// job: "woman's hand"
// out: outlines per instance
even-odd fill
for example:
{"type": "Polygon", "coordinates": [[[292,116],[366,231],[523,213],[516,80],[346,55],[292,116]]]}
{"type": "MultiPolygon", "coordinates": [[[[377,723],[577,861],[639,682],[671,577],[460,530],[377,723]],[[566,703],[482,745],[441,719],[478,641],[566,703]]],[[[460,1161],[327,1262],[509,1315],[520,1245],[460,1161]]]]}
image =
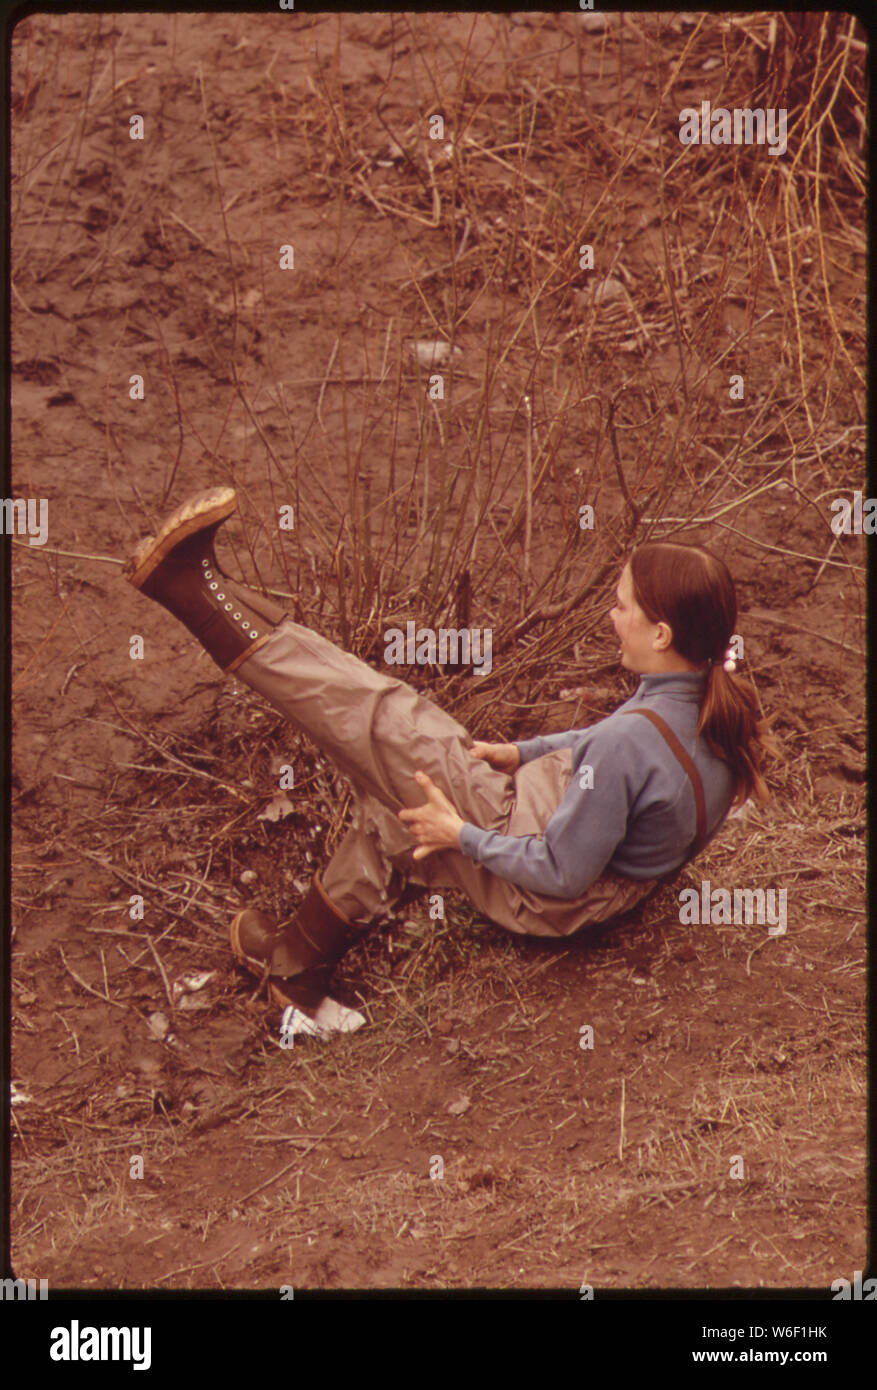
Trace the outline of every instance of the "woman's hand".
{"type": "Polygon", "coordinates": [[[520,753],[516,745],[512,743],[489,743],[476,741],[469,751],[470,755],[485,761],[496,770],[511,774],[518,770],[521,764],[520,753]]]}
{"type": "Polygon", "coordinates": [[[460,850],[459,835],[464,823],[445,794],[437,787],[426,773],[418,771],[413,775],[426,794],[428,800],[419,807],[402,809],[397,815],[419,844],[413,853],[414,860],[418,860],[435,851],[451,848],[460,850]]]}

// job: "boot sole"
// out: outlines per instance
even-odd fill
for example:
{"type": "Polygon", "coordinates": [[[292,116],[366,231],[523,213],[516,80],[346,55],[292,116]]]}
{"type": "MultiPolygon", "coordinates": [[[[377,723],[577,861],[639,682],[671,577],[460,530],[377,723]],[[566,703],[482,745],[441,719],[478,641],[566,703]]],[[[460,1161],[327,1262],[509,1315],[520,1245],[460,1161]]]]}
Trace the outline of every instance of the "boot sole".
{"type": "Polygon", "coordinates": [[[267,962],[251,957],[244,951],[240,939],[240,923],[244,913],[249,909],[245,909],[235,916],[229,926],[229,937],[233,955],[238,964],[260,977],[264,974],[267,962]]]}
{"type": "Polygon", "coordinates": [[[139,589],[177,544],[200,530],[225,519],[237,509],[237,498],[235,488],[217,487],[191,497],[179,506],[156,533],[141,542],[126,568],[124,576],[132,586],[139,589]]]}

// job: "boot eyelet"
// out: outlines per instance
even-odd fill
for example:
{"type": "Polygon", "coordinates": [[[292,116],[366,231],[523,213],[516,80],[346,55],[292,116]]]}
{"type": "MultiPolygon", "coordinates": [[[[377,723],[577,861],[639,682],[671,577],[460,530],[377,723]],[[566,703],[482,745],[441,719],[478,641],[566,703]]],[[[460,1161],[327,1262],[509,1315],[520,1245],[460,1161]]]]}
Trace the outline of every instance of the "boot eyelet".
{"type": "Polygon", "coordinates": [[[215,591],[218,589],[218,585],[215,581],[211,583],[209,587],[210,587],[211,591],[215,591]]]}
{"type": "Polygon", "coordinates": [[[205,579],[212,580],[213,576],[212,572],[207,568],[205,571],[205,579]]]}
{"type": "Polygon", "coordinates": [[[203,568],[207,568],[209,564],[209,560],[207,558],[203,558],[201,563],[203,568]]]}
{"type": "Polygon", "coordinates": [[[229,611],[229,613],[232,609],[233,605],[229,603],[225,603],[224,607],[225,611],[229,611]]]}
{"type": "Polygon", "coordinates": [[[255,640],[258,636],[257,630],[252,630],[250,633],[250,640],[255,640]]]}
{"type": "Polygon", "coordinates": [[[245,621],[242,624],[242,626],[245,631],[249,629],[250,625],[249,622],[245,621]]]}
{"type": "Polygon", "coordinates": [[[242,615],[238,612],[239,613],[234,613],[234,620],[236,621],[240,621],[242,615]]]}
{"type": "Polygon", "coordinates": [[[225,597],[226,596],[222,593],[217,593],[217,598],[220,602],[224,601],[225,597]]]}

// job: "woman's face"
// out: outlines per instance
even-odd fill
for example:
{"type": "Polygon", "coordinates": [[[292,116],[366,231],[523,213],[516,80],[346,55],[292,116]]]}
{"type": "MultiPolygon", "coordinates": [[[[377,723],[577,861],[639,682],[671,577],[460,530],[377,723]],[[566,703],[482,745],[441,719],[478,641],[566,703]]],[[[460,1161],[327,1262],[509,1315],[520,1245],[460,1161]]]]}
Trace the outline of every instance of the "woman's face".
{"type": "Polygon", "coordinates": [[[616,593],[616,603],[609,613],[621,645],[620,650],[621,664],[635,673],[641,674],[656,670],[662,662],[663,654],[668,648],[663,636],[670,633],[665,623],[652,624],[634,599],[632,576],[628,563],[621,574],[616,593]]]}

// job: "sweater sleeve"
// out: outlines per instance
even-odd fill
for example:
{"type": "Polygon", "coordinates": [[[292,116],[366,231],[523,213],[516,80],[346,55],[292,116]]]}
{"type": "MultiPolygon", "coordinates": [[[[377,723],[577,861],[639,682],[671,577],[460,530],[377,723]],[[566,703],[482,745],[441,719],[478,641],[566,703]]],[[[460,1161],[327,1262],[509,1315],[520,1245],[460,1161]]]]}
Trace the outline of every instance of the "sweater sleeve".
{"type": "Polygon", "coordinates": [[[571,747],[582,740],[585,730],[570,730],[547,735],[537,736],[528,740],[518,741],[516,745],[519,750],[521,765],[556,750],[571,747]]]}
{"type": "Polygon", "coordinates": [[[637,752],[636,740],[619,732],[617,723],[606,733],[606,725],[597,726],[583,741],[583,752],[564,798],[542,835],[506,836],[465,823],[460,834],[460,849],[492,872],[522,888],[563,899],[575,899],[600,875],[625,837],[630,811],[639,793],[645,772],[637,752]],[[581,774],[586,764],[593,770],[593,786],[581,786],[581,774]]]}

